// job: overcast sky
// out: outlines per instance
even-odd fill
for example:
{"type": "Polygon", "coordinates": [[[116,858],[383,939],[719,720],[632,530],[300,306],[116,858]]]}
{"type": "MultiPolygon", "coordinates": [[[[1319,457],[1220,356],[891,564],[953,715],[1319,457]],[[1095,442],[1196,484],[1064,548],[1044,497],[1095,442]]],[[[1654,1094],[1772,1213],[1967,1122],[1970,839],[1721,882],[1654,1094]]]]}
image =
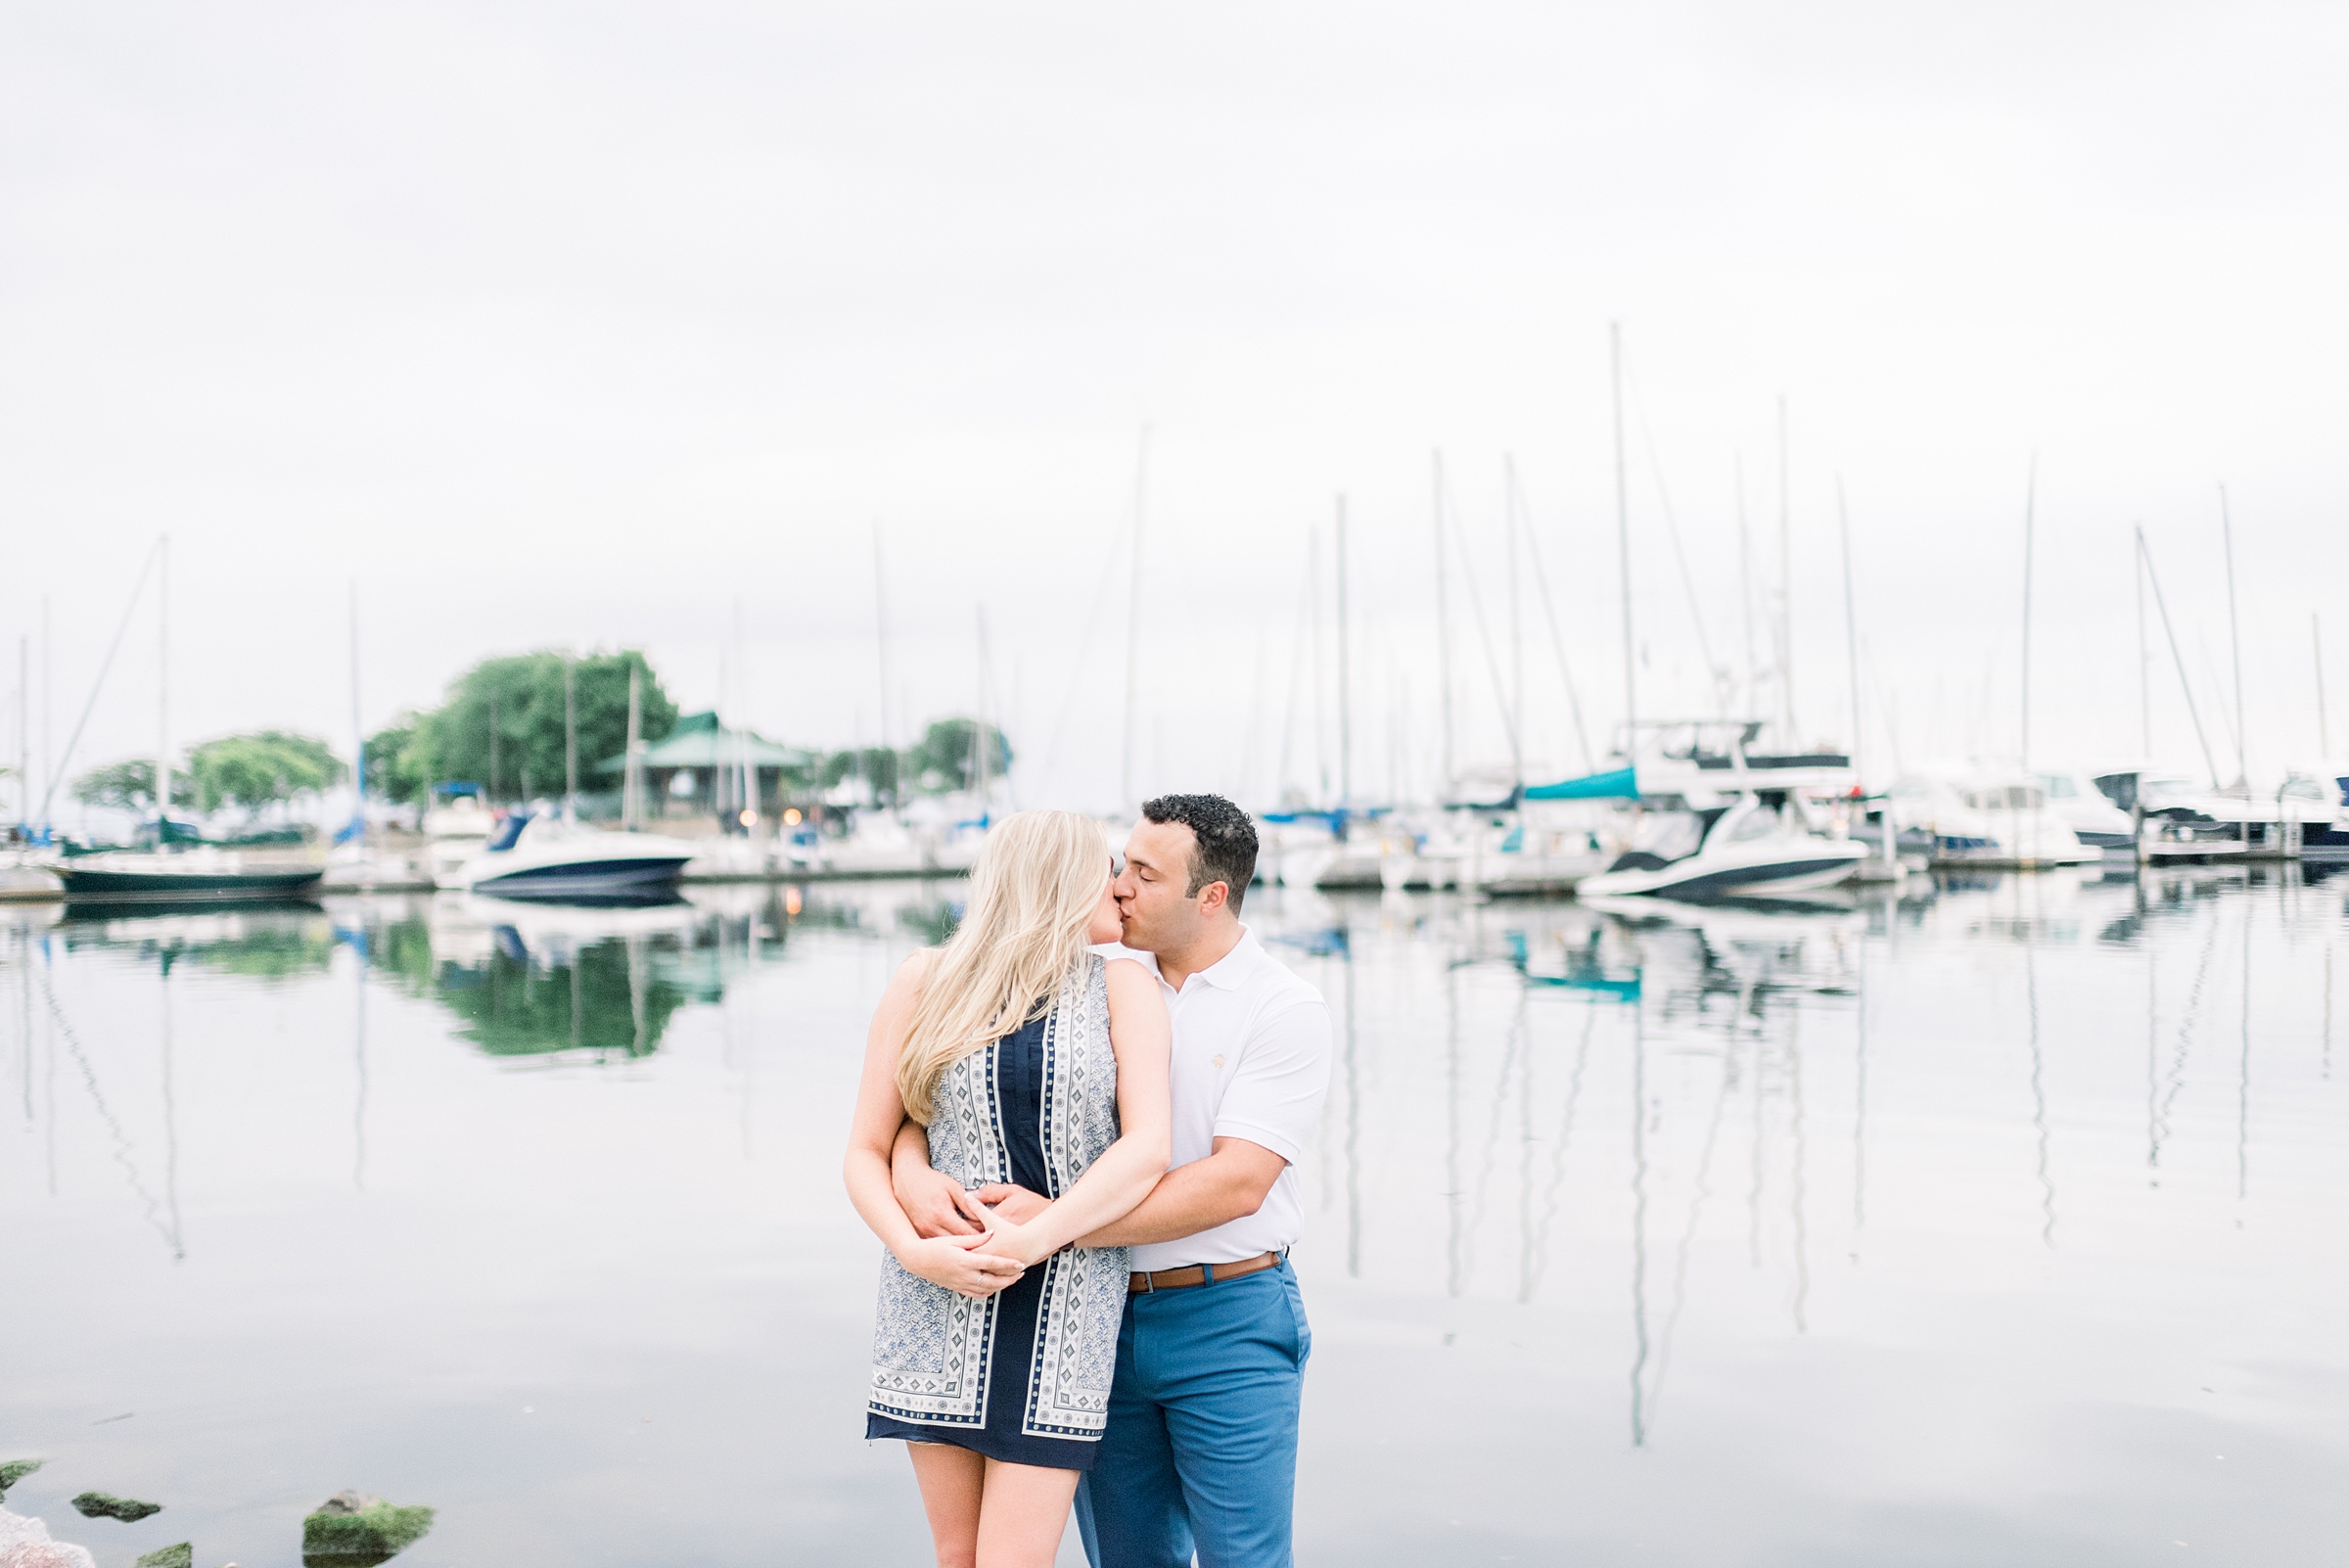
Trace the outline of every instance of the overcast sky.
{"type": "MultiPolygon", "coordinates": [[[[1501,471],[1514,456],[1560,623],[1555,643],[1529,573],[1520,603],[1534,770],[1580,771],[1557,652],[1571,665],[1596,740],[1624,712],[1607,331],[1623,323],[1634,618],[1642,713],[1713,709],[1705,654],[1743,676],[1737,465],[1761,597],[1778,578],[1777,399],[1788,407],[1796,720],[1806,736],[1851,732],[1836,484],[1847,494],[1870,750],[1908,762],[2016,751],[2025,479],[2038,453],[2034,753],[2094,763],[2140,746],[2131,524],[2145,525],[2211,742],[2231,775],[2233,698],[2218,485],[2233,504],[2253,773],[2318,752],[2311,613],[2335,643],[2333,749],[2349,751],[2349,100],[2337,82],[2349,18],[2322,6],[1631,7],[445,6],[16,6],[0,14],[0,581],[9,761],[18,636],[32,636],[37,752],[42,604],[53,617],[50,735],[63,748],[155,534],[170,531],[176,739],[271,724],[349,737],[348,602],[357,586],[364,720],[377,727],[494,652],[643,645],[686,707],[720,699],[774,736],[822,746],[881,736],[873,541],[879,528],[892,624],[892,733],[977,701],[979,614],[1026,801],[1108,806],[1118,793],[1136,446],[1149,426],[1135,785],[1273,789],[1290,714],[1289,782],[1312,775],[1315,706],[1335,737],[1335,666],[1294,680],[1311,530],[1319,529],[1326,624],[1335,497],[1349,504],[1357,793],[1429,780],[1441,749],[1429,462],[1443,450],[1498,667],[1511,666],[1501,471]]],[[[127,637],[72,768],[153,747],[158,673],[151,603],[127,637]]],[[[1506,758],[1494,682],[1454,563],[1455,700],[1463,763],[1506,758]]],[[[2174,666],[2156,643],[2154,751],[2198,763],[2174,666]]]]}

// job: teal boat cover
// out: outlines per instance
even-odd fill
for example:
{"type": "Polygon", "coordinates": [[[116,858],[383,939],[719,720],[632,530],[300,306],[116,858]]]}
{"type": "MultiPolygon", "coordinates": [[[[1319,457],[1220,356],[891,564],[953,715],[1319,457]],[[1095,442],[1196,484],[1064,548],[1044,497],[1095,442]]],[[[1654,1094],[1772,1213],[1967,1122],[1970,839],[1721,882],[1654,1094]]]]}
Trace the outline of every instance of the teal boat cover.
{"type": "Polygon", "coordinates": [[[1545,801],[1619,799],[1635,799],[1638,795],[1634,768],[1626,767],[1545,785],[1528,787],[1524,792],[1524,799],[1545,801]]]}

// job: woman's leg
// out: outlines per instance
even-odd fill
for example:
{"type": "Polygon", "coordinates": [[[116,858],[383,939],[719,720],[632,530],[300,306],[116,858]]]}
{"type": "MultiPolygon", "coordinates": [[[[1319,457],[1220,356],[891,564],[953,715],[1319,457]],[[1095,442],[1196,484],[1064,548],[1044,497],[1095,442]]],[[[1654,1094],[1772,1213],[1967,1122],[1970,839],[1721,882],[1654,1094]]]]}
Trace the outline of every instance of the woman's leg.
{"type": "Polygon", "coordinates": [[[953,1445],[907,1442],[907,1446],[933,1537],[938,1568],[977,1568],[980,1540],[984,1482],[990,1461],[968,1450],[953,1445]]]}
{"type": "Polygon", "coordinates": [[[978,1520],[977,1568],[1051,1568],[1068,1523],[1079,1471],[1009,1463],[990,1458],[985,1461],[984,1493],[978,1520]]]}

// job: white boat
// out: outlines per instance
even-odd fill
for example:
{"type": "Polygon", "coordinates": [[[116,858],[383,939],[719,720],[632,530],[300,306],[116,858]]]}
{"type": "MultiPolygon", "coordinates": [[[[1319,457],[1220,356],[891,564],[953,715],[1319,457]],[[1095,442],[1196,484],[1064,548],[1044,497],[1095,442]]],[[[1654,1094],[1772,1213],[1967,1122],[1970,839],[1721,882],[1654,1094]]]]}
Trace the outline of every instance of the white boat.
{"type": "Polygon", "coordinates": [[[1850,877],[1868,851],[1864,844],[1819,833],[1811,822],[1805,801],[1847,796],[1855,783],[1848,757],[1830,754],[1760,754],[1747,751],[1760,726],[1749,722],[1694,721],[1650,726],[1661,733],[1632,766],[1526,791],[1528,801],[1629,799],[1639,803],[1628,847],[1603,870],[1579,880],[1577,896],[1657,896],[1698,899],[1781,895],[1836,885],[1850,877]]]}
{"type": "Polygon", "coordinates": [[[2102,850],[2086,845],[2061,814],[2050,808],[2046,790],[2037,781],[2020,775],[1913,773],[1900,778],[1889,792],[1887,808],[1903,834],[1923,833],[1929,840],[1928,858],[1933,867],[1979,867],[2020,869],[2087,863],[2100,857],[2102,850]]]}
{"type": "Polygon", "coordinates": [[[437,886],[451,886],[465,864],[480,853],[499,823],[475,794],[451,796],[426,809],[420,826],[426,840],[425,872],[437,886]]]}
{"type": "Polygon", "coordinates": [[[2082,770],[2039,771],[2032,775],[2044,795],[2047,808],[2070,827],[2084,846],[2102,852],[2134,852],[2138,829],[2130,814],[2109,800],[2088,773],[2082,770]]]}
{"type": "Polygon", "coordinates": [[[63,895],[63,882],[47,862],[29,852],[0,852],[0,901],[37,901],[57,899],[63,895]]]}
{"type": "Polygon", "coordinates": [[[582,827],[548,812],[519,810],[507,816],[496,834],[444,884],[464,891],[502,898],[591,899],[657,897],[671,893],[684,868],[700,850],[692,843],[632,831],[609,831],[582,827]]]}

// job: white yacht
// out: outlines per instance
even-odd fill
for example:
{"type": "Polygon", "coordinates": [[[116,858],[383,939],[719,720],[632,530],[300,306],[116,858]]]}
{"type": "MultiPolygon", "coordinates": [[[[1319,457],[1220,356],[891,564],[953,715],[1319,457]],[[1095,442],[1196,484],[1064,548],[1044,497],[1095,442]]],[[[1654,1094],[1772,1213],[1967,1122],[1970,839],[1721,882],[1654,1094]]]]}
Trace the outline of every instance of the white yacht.
{"type": "Polygon", "coordinates": [[[508,815],[491,838],[440,885],[501,898],[576,899],[631,899],[668,895],[699,847],[682,841],[632,831],[604,831],[567,822],[551,810],[518,810],[508,815]]]}
{"type": "Polygon", "coordinates": [[[1920,831],[1930,839],[1929,861],[1936,867],[2032,868],[2085,863],[2101,857],[2101,849],[2087,846],[2062,815],[2050,807],[2047,791],[2034,779],[2001,774],[1951,775],[1920,773],[1901,777],[1889,791],[1888,809],[1900,831],[1920,831]]]}
{"type": "Polygon", "coordinates": [[[1848,757],[1830,754],[1760,754],[1747,750],[1761,726],[1751,723],[1703,721],[1654,726],[1663,734],[1632,766],[1526,791],[1529,801],[1628,799],[1639,802],[1628,848],[1602,870],[1580,879],[1577,896],[1647,895],[1692,899],[1780,895],[1836,885],[1850,877],[1868,851],[1862,843],[1819,833],[1811,820],[1807,801],[1848,795],[1855,782],[1848,757]]]}
{"type": "Polygon", "coordinates": [[[2082,770],[2042,771],[2032,774],[2044,797],[2048,810],[2068,825],[2084,846],[2102,852],[2134,852],[2137,840],[2136,825],[2128,811],[2122,809],[2103,794],[2089,774],[2082,770]]]}

